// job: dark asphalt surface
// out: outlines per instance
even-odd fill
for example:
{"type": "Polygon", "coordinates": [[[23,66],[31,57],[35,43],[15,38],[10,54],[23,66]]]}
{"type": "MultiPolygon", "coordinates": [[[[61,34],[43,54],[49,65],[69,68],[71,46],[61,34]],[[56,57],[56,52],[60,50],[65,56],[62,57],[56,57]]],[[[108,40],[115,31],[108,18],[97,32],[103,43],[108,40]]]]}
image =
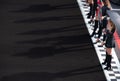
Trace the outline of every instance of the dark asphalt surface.
{"type": "Polygon", "coordinates": [[[0,21],[1,19],[0,26],[0,81],[106,81],[106,79],[103,72],[98,59],[97,55],[92,44],[86,27],[84,22],[76,0],[3,0],[1,1],[0,2],[0,21]]]}

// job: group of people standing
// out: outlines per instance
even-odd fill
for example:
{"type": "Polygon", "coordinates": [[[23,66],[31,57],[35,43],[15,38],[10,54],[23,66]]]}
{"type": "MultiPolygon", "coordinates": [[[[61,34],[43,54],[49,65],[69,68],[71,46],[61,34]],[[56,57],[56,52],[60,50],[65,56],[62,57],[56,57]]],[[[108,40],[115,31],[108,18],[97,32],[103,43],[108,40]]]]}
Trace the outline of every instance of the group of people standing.
{"type": "Polygon", "coordinates": [[[107,70],[111,70],[111,64],[112,56],[111,52],[112,54],[112,49],[114,46],[113,42],[114,38],[113,35],[115,31],[115,26],[114,24],[109,17],[107,13],[107,10],[111,10],[109,3],[109,1],[107,0],[87,0],[86,2],[88,3],[90,8],[87,18],[91,20],[87,23],[91,24],[89,23],[94,23],[93,29],[94,28],[92,33],[91,36],[92,37],[94,37],[96,34],[97,36],[95,44],[99,42],[101,42],[101,43],[101,45],[99,45],[100,47],[104,45],[105,45],[106,49],[106,57],[103,63],[102,64],[107,66],[103,69],[107,70]],[[103,36],[102,42],[100,39],[101,36],[103,36]]]}

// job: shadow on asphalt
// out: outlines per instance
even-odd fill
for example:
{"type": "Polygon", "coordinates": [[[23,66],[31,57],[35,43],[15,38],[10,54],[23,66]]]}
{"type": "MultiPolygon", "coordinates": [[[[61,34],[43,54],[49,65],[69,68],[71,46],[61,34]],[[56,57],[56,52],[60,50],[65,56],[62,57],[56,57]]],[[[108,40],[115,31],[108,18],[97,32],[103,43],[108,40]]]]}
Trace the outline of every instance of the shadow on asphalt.
{"type": "MultiPolygon", "coordinates": [[[[55,73],[43,72],[26,72],[12,75],[8,76],[4,76],[4,77],[0,79],[0,81],[52,81],[58,78],[63,78],[79,75],[88,74],[102,72],[102,69],[98,68],[101,66],[99,65],[93,65],[95,66],[86,67],[78,69],[66,71],[59,72],[55,73]]],[[[106,80],[102,80],[100,81],[104,81],[106,80]]]]}
{"type": "MultiPolygon", "coordinates": [[[[50,11],[55,10],[61,9],[78,8],[78,4],[76,3],[73,3],[69,4],[65,4],[54,6],[52,6],[48,4],[43,4],[37,5],[39,4],[35,5],[31,5],[27,8],[21,10],[9,11],[13,13],[14,13],[18,12],[17,13],[23,12],[24,13],[37,13],[50,11]]],[[[63,16],[49,17],[39,17],[27,19],[17,20],[14,21],[14,23],[33,23],[40,22],[51,21],[55,21],[68,20],[72,20],[76,19],[80,20],[82,16],[78,15],[73,15],[69,16],[63,16]]]]}
{"type": "Polygon", "coordinates": [[[67,9],[71,8],[69,9],[74,8],[78,8],[78,4],[76,3],[73,3],[69,4],[65,4],[61,5],[53,6],[49,4],[41,4],[37,5],[39,4],[33,5],[31,5],[24,9],[12,11],[10,12],[18,12],[31,13],[36,13],[40,12],[38,13],[43,12],[50,11],[60,9],[67,9]]]}
{"type": "Polygon", "coordinates": [[[14,23],[33,23],[42,22],[53,21],[57,21],[70,20],[78,20],[82,19],[81,15],[73,15],[69,16],[58,16],[54,17],[56,16],[50,17],[39,17],[27,19],[17,20],[14,21],[14,23]]]}
{"type": "Polygon", "coordinates": [[[31,58],[33,59],[38,58],[42,58],[57,55],[55,54],[60,54],[65,53],[74,52],[92,49],[93,48],[90,43],[87,42],[91,39],[89,39],[89,35],[87,34],[83,34],[85,35],[81,35],[75,36],[77,35],[73,36],[69,36],[57,37],[46,38],[34,40],[22,41],[18,42],[18,44],[35,44],[40,45],[38,44],[43,44],[44,46],[31,48],[31,49],[26,52],[22,53],[17,53],[12,56],[21,56],[31,58]],[[45,46],[46,45],[48,46],[45,46]]]}
{"type": "Polygon", "coordinates": [[[15,34],[19,35],[42,35],[55,34],[65,32],[70,31],[83,30],[87,28],[83,27],[86,25],[83,23],[79,24],[78,24],[70,26],[63,27],[55,28],[51,29],[53,28],[50,29],[38,30],[39,29],[30,31],[23,32],[21,33],[22,32],[18,33],[15,34]]]}
{"type": "Polygon", "coordinates": [[[99,64],[98,58],[97,58],[94,50],[88,33],[81,13],[77,3],[76,0],[40,0],[2,0],[4,4],[2,11],[1,9],[4,19],[3,23],[0,28],[4,27],[4,31],[2,30],[1,29],[3,35],[1,35],[5,37],[2,38],[4,46],[3,53],[1,53],[1,61],[0,66],[1,64],[0,77],[1,75],[0,81],[70,81],[74,80],[77,81],[82,79],[82,81],[105,81],[104,72],[103,74],[102,69],[99,64]],[[47,3],[45,4],[41,4],[40,5],[41,1],[44,1],[41,3],[47,3]],[[38,3],[34,5],[32,5],[34,3],[38,3]],[[47,22],[47,24],[45,23],[41,23],[43,22],[47,22]],[[51,57],[51,56],[55,56],[56,57],[51,57]],[[85,59],[85,63],[83,63],[84,61],[85,59]],[[51,2],[53,1],[54,3],[51,2]]]}

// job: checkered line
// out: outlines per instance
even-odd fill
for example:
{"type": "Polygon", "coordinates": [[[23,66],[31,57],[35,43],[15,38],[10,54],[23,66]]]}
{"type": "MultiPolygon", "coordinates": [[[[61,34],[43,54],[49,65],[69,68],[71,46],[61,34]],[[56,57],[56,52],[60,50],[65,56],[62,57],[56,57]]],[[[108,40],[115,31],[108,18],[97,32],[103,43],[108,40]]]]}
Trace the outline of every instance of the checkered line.
{"type": "MultiPolygon", "coordinates": [[[[99,43],[95,44],[94,45],[94,47],[96,51],[98,57],[101,65],[104,73],[106,77],[107,81],[120,81],[120,64],[114,49],[112,49],[112,60],[111,64],[112,70],[110,71],[104,70],[105,66],[106,65],[102,65],[102,63],[105,59],[106,54],[105,51],[105,46],[101,47],[99,47],[97,46],[101,44],[99,43]]],[[[85,0],[77,0],[79,6],[82,14],[87,28],[90,35],[91,35],[92,31],[93,31],[93,27],[91,27],[95,24],[88,24],[89,19],[87,19],[87,15],[86,15],[89,11],[89,7],[87,3],[86,4],[85,0]]],[[[95,41],[96,40],[95,37],[92,37],[91,39],[94,44],[95,41]]],[[[101,39],[102,41],[102,36],[101,39]]]]}

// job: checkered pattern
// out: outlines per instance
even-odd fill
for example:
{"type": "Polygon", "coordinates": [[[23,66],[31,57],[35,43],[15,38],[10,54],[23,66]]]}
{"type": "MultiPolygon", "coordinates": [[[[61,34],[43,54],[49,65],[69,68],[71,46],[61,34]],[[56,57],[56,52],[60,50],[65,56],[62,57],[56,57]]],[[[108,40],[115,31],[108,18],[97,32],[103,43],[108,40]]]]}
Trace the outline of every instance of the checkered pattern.
{"type": "MultiPolygon", "coordinates": [[[[109,71],[105,70],[104,69],[105,65],[103,65],[101,64],[102,67],[107,80],[108,81],[120,81],[120,65],[119,61],[117,57],[114,49],[112,49],[112,63],[111,61],[112,70],[109,71]]],[[[87,15],[86,15],[89,11],[89,7],[85,1],[86,0],[77,0],[78,3],[82,14],[85,22],[86,23],[86,27],[87,27],[90,34],[91,34],[93,30],[92,31],[93,27],[93,24],[88,24],[88,21],[91,19],[87,19],[87,15]]],[[[95,49],[99,59],[100,63],[102,63],[105,59],[106,54],[105,51],[105,46],[101,47],[98,47],[98,45],[102,44],[100,43],[96,43],[98,44],[94,44],[95,49]]],[[[93,37],[91,39],[93,43],[97,40],[95,39],[97,38],[93,37]]],[[[102,36],[101,39],[102,41],[102,36]]]]}

